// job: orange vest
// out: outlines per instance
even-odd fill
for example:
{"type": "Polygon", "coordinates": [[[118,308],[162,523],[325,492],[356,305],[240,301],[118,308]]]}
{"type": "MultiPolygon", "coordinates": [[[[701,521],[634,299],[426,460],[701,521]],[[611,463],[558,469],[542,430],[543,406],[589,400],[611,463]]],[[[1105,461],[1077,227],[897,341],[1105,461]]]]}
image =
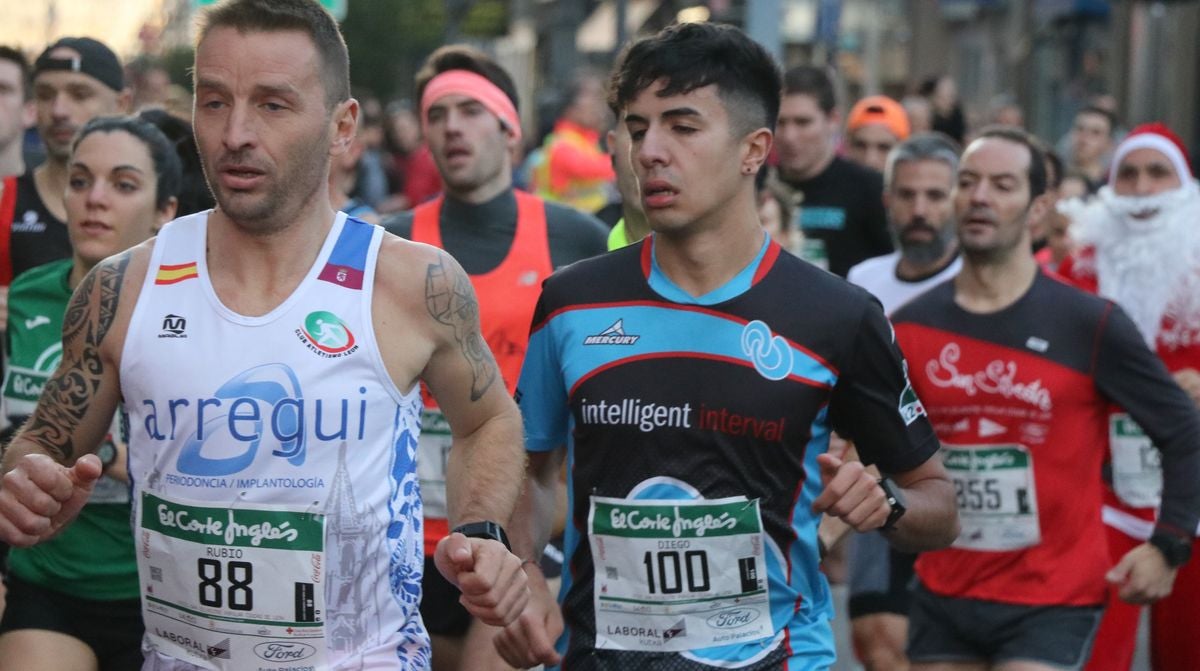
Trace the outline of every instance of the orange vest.
{"type": "MultiPolygon", "coordinates": [[[[528,343],[531,322],[543,281],[553,270],[549,247],[544,201],[534,196],[514,189],[517,205],[517,218],[515,234],[507,255],[497,267],[485,273],[469,276],[478,300],[483,335],[496,360],[506,388],[510,394],[514,392],[528,343]]],[[[439,224],[443,196],[414,208],[411,240],[444,249],[439,224]]],[[[425,553],[432,557],[437,542],[450,533],[447,520],[426,517],[425,522],[425,553]]],[[[424,385],[421,392],[427,407],[437,407],[424,385]]]]}

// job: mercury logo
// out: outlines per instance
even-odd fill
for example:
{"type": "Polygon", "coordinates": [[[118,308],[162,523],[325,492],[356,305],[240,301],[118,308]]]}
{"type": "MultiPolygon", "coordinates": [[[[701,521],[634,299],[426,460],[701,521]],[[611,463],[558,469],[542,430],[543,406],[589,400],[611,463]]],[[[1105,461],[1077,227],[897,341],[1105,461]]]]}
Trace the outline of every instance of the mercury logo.
{"type": "Polygon", "coordinates": [[[599,334],[588,336],[583,341],[583,345],[633,345],[640,339],[641,335],[627,335],[624,330],[623,325],[623,319],[619,319],[599,334]]]}

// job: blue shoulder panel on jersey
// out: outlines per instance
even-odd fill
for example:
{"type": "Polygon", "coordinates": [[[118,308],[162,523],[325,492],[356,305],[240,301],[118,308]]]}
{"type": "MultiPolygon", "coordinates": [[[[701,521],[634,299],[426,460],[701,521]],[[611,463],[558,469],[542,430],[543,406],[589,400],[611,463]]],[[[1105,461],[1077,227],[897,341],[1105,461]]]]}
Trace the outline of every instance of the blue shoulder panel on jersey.
{"type": "Polygon", "coordinates": [[[367,256],[376,227],[356,219],[347,217],[327,262],[317,279],[353,289],[361,289],[367,256]]]}
{"type": "Polygon", "coordinates": [[[606,368],[643,359],[664,357],[705,359],[755,368],[761,375],[772,380],[788,380],[819,387],[831,387],[837,382],[837,372],[803,347],[775,334],[768,324],[758,320],[747,322],[739,318],[703,308],[659,303],[634,302],[605,305],[582,306],[553,315],[547,326],[557,347],[566,390],[573,390],[581,381],[606,368]]]}

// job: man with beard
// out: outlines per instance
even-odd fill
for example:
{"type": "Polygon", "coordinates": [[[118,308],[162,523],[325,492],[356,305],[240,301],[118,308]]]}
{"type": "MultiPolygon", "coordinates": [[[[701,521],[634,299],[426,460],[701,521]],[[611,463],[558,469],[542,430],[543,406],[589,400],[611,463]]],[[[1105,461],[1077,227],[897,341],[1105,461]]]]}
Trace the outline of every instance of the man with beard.
{"type": "Polygon", "coordinates": [[[958,148],[945,136],[938,134],[922,134],[907,140],[891,151],[885,166],[883,200],[889,222],[900,249],[890,254],[869,259],[851,268],[846,278],[871,292],[880,300],[886,312],[892,312],[911,299],[956,274],[961,267],[950,198],[958,162],[958,148]]]}
{"type": "MultiPolygon", "coordinates": [[[[1060,267],[1060,272],[1089,289],[1117,302],[1129,313],[1143,337],[1196,402],[1200,402],[1200,223],[1200,192],[1181,141],[1168,127],[1155,123],[1136,127],[1116,149],[1108,185],[1101,189],[1098,197],[1076,215],[1076,232],[1083,249],[1060,267]]],[[[1147,434],[1125,414],[1114,413],[1110,418],[1110,463],[1105,467],[1105,516],[1110,551],[1115,558],[1150,536],[1162,486],[1162,472],[1147,434]]],[[[1151,607],[1152,658],[1156,671],[1200,668],[1200,623],[1195,616],[1195,603],[1200,597],[1200,567],[1193,562],[1181,568],[1170,596],[1151,607]]],[[[1134,650],[1141,607],[1124,602],[1111,595],[1089,671],[1128,670],[1134,650]]],[[[1189,548],[1181,547],[1175,561],[1183,561],[1189,548]]]]}
{"type": "Polygon", "coordinates": [[[955,483],[962,531],[951,549],[922,553],[916,563],[917,582],[911,599],[908,655],[917,671],[1077,669],[1086,661],[1111,582],[1125,600],[1148,604],[1169,594],[1178,568],[1186,558],[1200,514],[1200,415],[1188,394],[1177,385],[1119,306],[1081,291],[1040,271],[1030,248],[1030,222],[1044,213],[1045,163],[1035,139],[1016,128],[994,128],[986,131],[963,152],[953,196],[963,271],[897,310],[893,316],[897,340],[909,361],[912,383],[940,438],[944,463],[955,483]],[[1161,450],[1165,479],[1151,538],[1110,559],[1099,510],[1103,496],[1099,477],[1109,425],[1107,413],[1115,402],[1142,424],[1161,450]]]}
{"type": "Polygon", "coordinates": [[[350,97],[348,53],[335,20],[314,0],[232,0],[207,9],[198,28],[195,56],[195,134],[203,166],[219,207],[167,223],[155,238],[100,262],[78,286],[64,316],[62,357],[28,423],[5,450],[0,488],[0,539],[26,547],[52,537],[77,515],[102,470],[94,451],[120,403],[129,425],[128,459],[148,670],[245,669],[254,658],[279,660],[279,648],[302,655],[305,665],[325,669],[426,669],[430,664],[429,641],[421,617],[421,503],[415,468],[423,382],[437,399],[454,436],[447,496],[454,531],[437,545],[436,568],[462,590],[463,605],[483,621],[502,626],[519,614],[528,598],[525,576],[498,521],[508,520],[521,487],[521,418],[480,332],[478,303],[466,274],[448,253],[396,237],[333,210],[327,186],[331,158],[345,153],[356,132],[359,103],[350,97]]]}
{"type": "MultiPolygon", "coordinates": [[[[955,231],[953,205],[950,195],[954,187],[959,148],[942,134],[920,134],[898,145],[888,155],[885,167],[883,201],[900,250],[862,262],[850,269],[847,280],[872,292],[879,300],[889,314],[921,293],[955,276],[962,268],[955,231]]],[[[849,611],[856,654],[868,670],[902,668],[906,663],[904,651],[907,636],[908,590],[915,555],[895,550],[880,533],[853,534],[849,541],[849,611]]]]}
{"type": "MultiPolygon", "coordinates": [[[[601,222],[572,209],[513,189],[511,151],[522,141],[516,89],[508,73],[486,55],[463,45],[450,45],[433,52],[416,78],[423,132],[445,186],[445,195],[385,221],[385,228],[398,235],[446,250],[462,265],[480,301],[480,320],[484,338],[497,360],[501,380],[510,393],[514,390],[528,341],[528,330],[543,280],[556,268],[606,251],[606,232],[601,222]]],[[[445,417],[432,398],[426,398],[418,463],[423,502],[426,567],[421,615],[432,636],[434,671],[459,668],[459,655],[490,651],[491,645],[463,645],[472,618],[460,602],[458,589],[433,568],[436,545],[450,533],[446,506],[447,462],[453,437],[445,417]]],[[[461,667],[475,669],[481,663],[467,656],[461,667]]]]}

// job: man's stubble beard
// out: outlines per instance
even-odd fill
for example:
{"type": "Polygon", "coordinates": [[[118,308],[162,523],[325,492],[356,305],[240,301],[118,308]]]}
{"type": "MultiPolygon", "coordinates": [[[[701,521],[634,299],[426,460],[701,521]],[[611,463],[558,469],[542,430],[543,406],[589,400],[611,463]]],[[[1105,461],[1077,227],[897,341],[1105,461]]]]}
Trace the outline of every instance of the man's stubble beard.
{"type": "MultiPolygon", "coordinates": [[[[327,189],[328,156],[321,156],[328,142],[307,144],[298,142],[295,150],[287,153],[282,165],[299,166],[295,171],[283,170],[272,173],[268,179],[268,186],[265,192],[244,198],[224,192],[219,185],[219,181],[209,178],[209,185],[217,185],[212,191],[219,209],[240,229],[249,234],[266,236],[285,229],[298,218],[305,204],[309,202],[318,189],[327,189]],[[292,197],[292,193],[304,195],[292,197]]],[[[206,162],[204,168],[206,176],[214,174],[206,162]]]]}

